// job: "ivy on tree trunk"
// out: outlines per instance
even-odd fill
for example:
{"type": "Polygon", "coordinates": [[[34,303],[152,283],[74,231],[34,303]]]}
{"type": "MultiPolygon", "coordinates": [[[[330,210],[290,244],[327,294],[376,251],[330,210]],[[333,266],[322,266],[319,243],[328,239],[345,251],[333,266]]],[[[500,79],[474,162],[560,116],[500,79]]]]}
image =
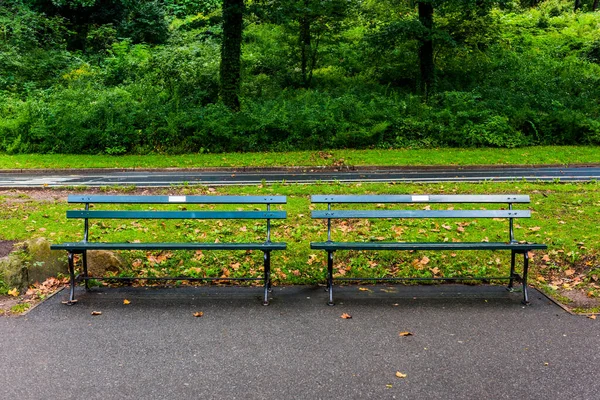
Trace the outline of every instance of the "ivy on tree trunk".
{"type": "Polygon", "coordinates": [[[233,111],[240,111],[240,106],[239,96],[240,88],[241,50],[242,39],[244,0],[223,0],[223,36],[221,50],[220,79],[220,97],[224,104],[233,111]]]}
{"type": "Polygon", "coordinates": [[[418,52],[419,56],[420,71],[419,92],[426,98],[434,91],[435,79],[432,33],[433,23],[433,5],[430,1],[418,3],[418,10],[419,20],[426,29],[425,35],[420,39],[419,50],[418,52]]]}

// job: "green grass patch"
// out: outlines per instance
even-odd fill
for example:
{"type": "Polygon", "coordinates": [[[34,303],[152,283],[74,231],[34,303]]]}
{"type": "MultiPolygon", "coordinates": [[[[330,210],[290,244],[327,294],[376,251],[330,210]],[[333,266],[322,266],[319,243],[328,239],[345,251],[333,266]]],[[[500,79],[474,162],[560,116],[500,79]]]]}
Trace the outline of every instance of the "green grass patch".
{"type": "MultiPolygon", "coordinates": [[[[272,252],[272,265],[275,284],[312,284],[325,282],[326,252],[310,250],[310,241],[325,241],[327,229],[325,221],[310,219],[310,209],[322,209],[324,205],[310,205],[310,194],[484,194],[520,193],[531,195],[531,204],[518,206],[531,208],[533,218],[516,220],[515,225],[516,239],[548,244],[548,252],[534,252],[530,282],[549,290],[583,290],[593,298],[599,270],[600,216],[600,183],[542,183],[508,182],[504,183],[410,184],[318,184],[306,185],[286,184],[209,188],[201,186],[161,189],[143,190],[144,194],[287,195],[289,204],[273,206],[273,210],[287,210],[289,218],[272,222],[272,241],[287,242],[288,250],[272,252]]],[[[478,251],[418,252],[345,252],[336,252],[334,270],[337,277],[445,277],[508,276],[511,255],[507,252],[478,251]]],[[[225,242],[264,241],[266,233],[265,221],[141,220],[99,220],[90,222],[90,241],[190,242],[225,242]]],[[[333,221],[332,240],[357,241],[508,241],[508,221],[484,219],[466,220],[384,220],[333,221]]],[[[65,219],[65,211],[78,206],[67,204],[65,200],[70,191],[49,189],[32,192],[7,191],[0,195],[0,215],[4,228],[0,233],[0,240],[20,240],[40,236],[46,237],[56,243],[82,240],[83,221],[65,219]]],[[[130,251],[122,253],[130,266],[119,274],[126,277],[149,276],[238,277],[249,276],[260,277],[262,272],[262,253],[249,251],[155,252],[130,251]]],[[[230,209],[243,210],[264,209],[260,206],[235,205],[222,207],[186,205],[187,209],[230,209]]],[[[96,205],[95,209],[143,209],[148,206],[120,205],[96,205]]],[[[155,209],[178,209],[183,205],[151,206],[155,209]]],[[[393,208],[386,205],[369,205],[364,208],[393,208]]],[[[447,208],[452,205],[431,205],[432,209],[447,208]]],[[[422,203],[412,208],[423,208],[422,203]]],[[[131,193],[143,192],[140,188],[131,193]]]]}
{"type": "Polygon", "coordinates": [[[42,155],[38,154],[18,155],[0,154],[0,169],[106,168],[190,168],[235,167],[322,166],[340,167],[347,166],[429,166],[502,165],[547,165],[552,164],[565,165],[595,163],[600,163],[600,152],[596,146],[541,146],[511,149],[482,148],[476,149],[454,149],[450,148],[389,150],[380,149],[366,150],[344,150],[288,152],[201,154],[169,155],[158,154],[113,156],[107,155],[42,155]]]}
{"type": "Polygon", "coordinates": [[[30,308],[30,304],[28,303],[20,303],[11,307],[10,311],[14,314],[20,314],[26,311],[30,308]]]}

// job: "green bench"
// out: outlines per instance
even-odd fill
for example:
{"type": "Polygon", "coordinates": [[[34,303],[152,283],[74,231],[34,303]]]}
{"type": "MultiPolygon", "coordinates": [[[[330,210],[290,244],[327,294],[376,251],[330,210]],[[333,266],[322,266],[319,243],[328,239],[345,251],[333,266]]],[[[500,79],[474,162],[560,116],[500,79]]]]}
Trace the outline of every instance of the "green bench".
{"type": "MultiPolygon", "coordinates": [[[[327,251],[327,288],[329,296],[329,304],[333,306],[333,255],[335,251],[346,250],[358,250],[363,251],[374,250],[425,251],[435,250],[439,251],[478,250],[498,251],[511,251],[511,264],[510,273],[508,277],[426,278],[432,280],[458,280],[462,279],[493,280],[509,280],[508,288],[512,290],[514,279],[522,281],[523,302],[528,305],[527,278],[530,251],[546,249],[547,245],[515,241],[514,233],[514,218],[530,218],[530,210],[514,210],[513,203],[530,203],[529,196],[525,195],[313,195],[312,203],[327,204],[327,210],[312,210],[312,218],[327,220],[327,241],[310,243],[312,249],[327,251]],[[423,219],[426,218],[459,219],[497,218],[508,219],[508,237],[506,242],[362,242],[333,241],[331,235],[331,220],[336,219],[423,219]],[[439,204],[441,203],[454,205],[471,204],[506,204],[505,209],[463,209],[459,210],[449,209],[417,209],[375,210],[352,209],[332,210],[332,204],[439,204]],[[515,256],[522,253],[524,260],[522,277],[515,273],[515,256]]],[[[424,278],[369,278],[375,280],[411,280],[424,278]]],[[[336,280],[363,280],[363,278],[336,278],[336,280]]]]}
{"type": "MultiPolygon", "coordinates": [[[[270,257],[271,251],[286,249],[286,243],[271,242],[271,219],[286,219],[286,211],[271,211],[271,205],[286,203],[286,196],[116,196],[94,195],[69,195],[68,203],[84,204],[84,210],[67,210],[67,218],[84,219],[83,241],[51,245],[52,250],[66,250],[68,254],[68,263],[70,278],[70,291],[68,305],[76,302],[74,295],[76,280],[83,280],[87,290],[89,279],[119,279],[112,277],[88,277],[87,258],[87,250],[143,250],[147,251],[158,250],[258,250],[264,252],[264,273],[262,278],[212,278],[168,277],[157,278],[149,277],[144,279],[177,280],[264,280],[263,304],[268,305],[268,294],[271,289],[270,268],[270,257]],[[238,243],[224,243],[184,242],[172,243],[100,242],[89,242],[89,221],[100,219],[126,219],[130,220],[161,219],[167,220],[174,219],[189,219],[216,220],[237,219],[266,220],[266,237],[264,242],[238,243]],[[106,205],[122,204],[135,205],[163,205],[180,206],[201,205],[266,205],[266,211],[198,210],[194,211],[185,209],[181,210],[90,210],[91,205],[97,206],[101,204],[106,205]],[[82,254],[83,271],[77,278],[75,275],[74,254],[82,254]]],[[[121,278],[129,280],[133,278],[121,278]]]]}

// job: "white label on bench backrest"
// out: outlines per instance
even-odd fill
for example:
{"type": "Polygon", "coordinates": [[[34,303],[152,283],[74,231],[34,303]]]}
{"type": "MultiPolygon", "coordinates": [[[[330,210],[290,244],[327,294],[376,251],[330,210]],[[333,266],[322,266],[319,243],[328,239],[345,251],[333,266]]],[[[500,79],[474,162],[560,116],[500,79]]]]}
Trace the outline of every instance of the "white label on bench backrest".
{"type": "Polygon", "coordinates": [[[412,196],[412,201],[415,202],[427,202],[431,199],[429,199],[429,196],[425,195],[414,195],[416,196],[412,196]]]}
{"type": "Polygon", "coordinates": [[[186,196],[169,196],[169,202],[184,203],[186,202],[186,196]]]}

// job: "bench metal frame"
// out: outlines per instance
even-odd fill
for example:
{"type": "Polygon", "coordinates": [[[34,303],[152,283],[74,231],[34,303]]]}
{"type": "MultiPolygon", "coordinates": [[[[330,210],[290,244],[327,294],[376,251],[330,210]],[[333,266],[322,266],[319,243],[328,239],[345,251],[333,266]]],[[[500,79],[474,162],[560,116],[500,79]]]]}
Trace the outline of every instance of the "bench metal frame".
{"type": "Polygon", "coordinates": [[[132,280],[136,279],[153,280],[177,280],[200,281],[223,280],[239,281],[264,280],[263,304],[268,306],[269,300],[268,295],[271,290],[270,256],[272,250],[283,250],[287,247],[286,243],[271,241],[271,219],[286,219],[287,211],[271,211],[271,204],[285,204],[287,200],[286,196],[139,196],[69,195],[68,203],[84,204],[84,210],[69,210],[66,214],[68,219],[84,219],[83,241],[51,245],[51,250],[66,250],[68,254],[68,263],[70,278],[70,290],[69,299],[66,303],[70,305],[76,303],[74,293],[76,281],[84,280],[86,290],[89,290],[88,280],[132,280]],[[92,277],[88,275],[87,250],[261,250],[264,254],[263,261],[264,273],[262,278],[221,278],[211,277],[203,278],[181,277],[144,277],[138,278],[120,277],[92,277]],[[239,243],[127,243],[105,242],[89,242],[89,219],[253,219],[265,219],[267,228],[265,242],[239,243]],[[114,210],[90,211],[90,204],[148,204],[175,205],[204,204],[238,204],[242,205],[255,204],[266,204],[266,211],[141,211],[114,210]],[[83,274],[75,277],[74,254],[82,254],[83,274]]]}
{"type": "Polygon", "coordinates": [[[327,219],[327,242],[311,242],[311,248],[327,251],[327,289],[329,297],[328,304],[333,306],[333,253],[338,250],[511,250],[511,268],[509,277],[466,277],[442,278],[336,278],[340,281],[361,281],[365,280],[382,281],[400,281],[423,280],[443,281],[474,280],[509,280],[508,289],[513,290],[514,280],[522,281],[523,303],[528,304],[527,278],[529,265],[529,251],[548,248],[545,244],[520,243],[515,240],[514,231],[514,218],[529,218],[531,214],[530,210],[513,210],[513,203],[530,203],[529,195],[313,195],[311,199],[312,203],[327,204],[327,210],[314,210],[311,214],[313,219],[327,219]],[[331,219],[357,218],[361,219],[374,218],[422,219],[429,218],[507,218],[509,222],[509,242],[458,242],[454,243],[438,242],[340,242],[331,240],[331,219]],[[508,210],[486,210],[332,210],[332,204],[372,204],[370,203],[387,204],[438,204],[442,203],[453,204],[479,203],[494,204],[499,203],[508,205],[508,210]],[[523,275],[519,276],[515,271],[516,254],[523,254],[523,275]]]}

